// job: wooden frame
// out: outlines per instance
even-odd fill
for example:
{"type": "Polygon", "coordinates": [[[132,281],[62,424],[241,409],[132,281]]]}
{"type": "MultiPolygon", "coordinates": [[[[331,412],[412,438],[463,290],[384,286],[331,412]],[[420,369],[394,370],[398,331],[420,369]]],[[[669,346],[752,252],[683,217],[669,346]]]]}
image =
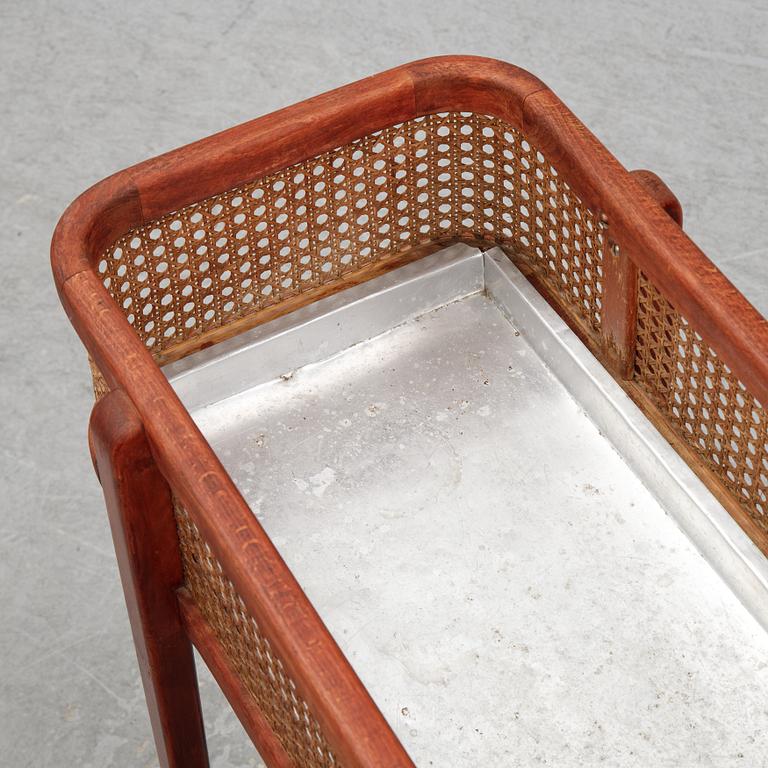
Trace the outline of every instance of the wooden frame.
{"type": "MultiPolygon", "coordinates": [[[[112,391],[94,409],[90,437],[108,508],[162,765],[205,766],[205,748],[188,639],[199,648],[269,766],[293,764],[263,717],[251,702],[183,584],[170,499],[172,495],[184,506],[252,616],[257,620],[319,724],[338,761],[349,768],[412,765],[408,757],[156,363],[102,283],[95,266],[107,246],[129,230],[179,208],[309,158],[381,128],[428,114],[451,111],[494,115],[529,137],[561,172],[585,204],[599,215],[604,236],[604,298],[602,338],[595,339],[541,283],[540,288],[707,482],[756,543],[766,550],[766,534],[730,497],[697,456],[675,438],[655,404],[631,382],[638,272],[642,272],[704,337],[758,402],[768,402],[768,324],[682,231],[680,205],[658,179],[647,172],[628,173],[543,83],[522,69],[490,59],[454,56],[415,62],[305,101],[120,172],[89,189],[66,210],[54,233],[51,252],[55,282],[67,314],[112,391]]],[[[371,277],[442,244],[437,240],[350,276],[337,285],[306,293],[228,330],[229,334],[371,277]]],[[[221,333],[197,343],[214,343],[221,333]]]]}
{"type": "Polygon", "coordinates": [[[90,427],[95,464],[104,492],[116,553],[158,754],[161,764],[204,768],[208,762],[190,633],[182,623],[175,592],[182,585],[183,577],[170,491],[154,462],[141,422],[124,393],[116,391],[104,398],[93,411],[90,427]]]}

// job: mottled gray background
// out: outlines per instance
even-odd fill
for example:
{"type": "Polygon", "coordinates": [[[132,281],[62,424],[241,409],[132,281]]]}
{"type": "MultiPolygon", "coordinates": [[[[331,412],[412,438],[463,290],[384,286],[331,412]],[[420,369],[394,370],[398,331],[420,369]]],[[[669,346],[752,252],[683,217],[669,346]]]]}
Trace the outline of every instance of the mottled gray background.
{"type": "MultiPolygon", "coordinates": [[[[768,310],[768,277],[763,266],[768,250],[768,5],[762,0],[619,2],[373,2],[172,2],[0,2],[0,336],[0,424],[0,763],[10,766],[151,766],[156,762],[99,487],[92,474],[85,437],[91,397],[84,355],[59,306],[48,269],[48,244],[55,222],[67,203],[87,186],[116,169],[332,87],[412,59],[439,53],[473,53],[499,57],[530,69],[548,83],[628,167],[648,167],[661,175],[682,200],[690,235],[764,313],[768,310]]],[[[260,764],[207,676],[202,680],[215,767],[260,764]]]]}

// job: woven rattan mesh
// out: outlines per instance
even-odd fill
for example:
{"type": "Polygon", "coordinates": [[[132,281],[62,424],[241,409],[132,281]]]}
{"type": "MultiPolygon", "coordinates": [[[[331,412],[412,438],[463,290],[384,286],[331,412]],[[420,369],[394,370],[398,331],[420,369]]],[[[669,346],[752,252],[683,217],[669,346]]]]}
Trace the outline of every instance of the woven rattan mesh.
{"type": "Polygon", "coordinates": [[[635,377],[666,416],[680,437],[700,455],[762,529],[768,533],[768,418],[765,411],[702,338],[641,273],[639,280],[638,320],[636,344],[635,377]]]}
{"type": "Polygon", "coordinates": [[[553,291],[564,297],[593,328],[600,326],[601,242],[592,212],[585,208],[544,157],[517,132],[494,118],[465,113],[430,114],[377,132],[343,147],[173,213],[124,235],[104,255],[97,266],[106,286],[141,339],[158,355],[185,341],[308,290],[343,279],[344,275],[428,241],[457,239],[483,240],[512,248],[538,269],[553,291]]]}
{"type": "Polygon", "coordinates": [[[326,742],[320,727],[301,698],[276,653],[224,573],[220,565],[182,505],[176,500],[174,504],[181,547],[186,584],[199,608],[220,642],[231,664],[263,713],[272,729],[297,768],[338,768],[339,764],[326,742]]]}

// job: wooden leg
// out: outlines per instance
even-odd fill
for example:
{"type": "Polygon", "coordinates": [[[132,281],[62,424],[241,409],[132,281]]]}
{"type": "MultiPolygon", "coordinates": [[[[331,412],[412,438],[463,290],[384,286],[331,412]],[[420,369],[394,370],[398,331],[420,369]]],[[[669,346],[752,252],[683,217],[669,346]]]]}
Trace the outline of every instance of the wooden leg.
{"type": "Polygon", "coordinates": [[[182,581],[182,568],[170,490],[155,464],[140,420],[127,396],[117,390],[105,396],[94,407],[90,424],[90,440],[105,498],[122,582],[160,764],[164,768],[207,768],[208,760],[192,646],[181,621],[176,592],[182,581]]]}

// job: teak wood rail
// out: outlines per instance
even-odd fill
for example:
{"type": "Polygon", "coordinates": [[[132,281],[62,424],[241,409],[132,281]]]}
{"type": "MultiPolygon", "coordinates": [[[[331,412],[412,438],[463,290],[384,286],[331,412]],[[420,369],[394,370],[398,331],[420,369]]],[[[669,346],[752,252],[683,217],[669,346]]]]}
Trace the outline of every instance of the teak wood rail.
{"type": "Polygon", "coordinates": [[[502,246],[691,465],[763,552],[768,552],[766,416],[760,403],[768,402],[768,327],[765,320],[682,231],[680,205],[661,181],[645,170],[629,174],[541,81],[517,67],[484,58],[449,56],[415,62],[321,95],[119,172],[86,191],[63,214],[52,240],[52,266],[61,301],[93,361],[97,397],[90,429],[92,454],[104,490],[161,764],[189,768],[208,765],[190,641],[198,648],[269,766],[408,766],[410,760],[158,366],[455,241],[502,246]]]}

